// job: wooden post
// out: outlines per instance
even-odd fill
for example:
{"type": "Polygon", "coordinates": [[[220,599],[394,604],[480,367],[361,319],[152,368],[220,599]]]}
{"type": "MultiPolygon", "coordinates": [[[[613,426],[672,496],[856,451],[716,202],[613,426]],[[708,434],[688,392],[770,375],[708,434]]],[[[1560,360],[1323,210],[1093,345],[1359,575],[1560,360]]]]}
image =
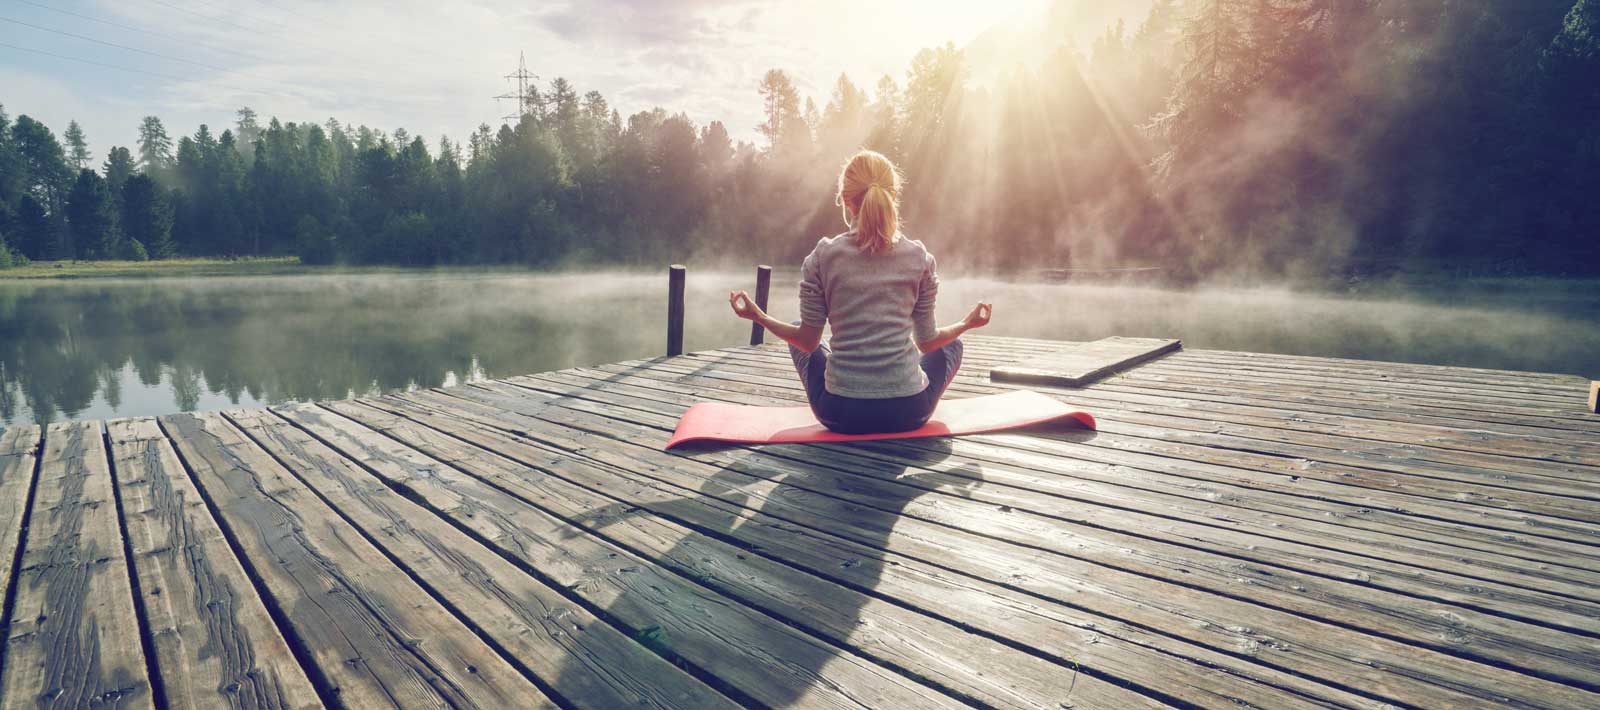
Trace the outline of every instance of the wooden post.
{"type": "Polygon", "coordinates": [[[1600,413],[1600,381],[1592,381],[1590,385],[1590,391],[1588,399],[1588,408],[1591,413],[1600,413]]]}
{"type": "MultiPolygon", "coordinates": [[[[767,265],[759,265],[757,269],[756,288],[754,299],[757,306],[763,311],[767,310],[772,268],[767,265]]],[[[765,329],[758,323],[752,323],[750,342],[751,346],[763,344],[765,329]]]]}
{"type": "Polygon", "coordinates": [[[672,357],[681,355],[683,351],[683,326],[684,328],[686,266],[674,264],[669,267],[668,321],[667,328],[667,356],[672,357]]]}

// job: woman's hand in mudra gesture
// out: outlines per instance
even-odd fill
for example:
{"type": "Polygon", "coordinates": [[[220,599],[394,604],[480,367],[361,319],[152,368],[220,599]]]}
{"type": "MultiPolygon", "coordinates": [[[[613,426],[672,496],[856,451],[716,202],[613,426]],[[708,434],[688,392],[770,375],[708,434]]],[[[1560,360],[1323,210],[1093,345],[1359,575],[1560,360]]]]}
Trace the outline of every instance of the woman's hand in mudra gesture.
{"type": "Polygon", "coordinates": [[[969,330],[983,327],[987,325],[990,321],[992,313],[992,303],[979,302],[974,308],[966,317],[963,322],[965,329],[969,330]]]}
{"type": "Polygon", "coordinates": [[[730,304],[737,316],[745,319],[755,321],[759,320],[764,316],[763,312],[743,290],[735,292],[730,292],[729,299],[730,304]]]}

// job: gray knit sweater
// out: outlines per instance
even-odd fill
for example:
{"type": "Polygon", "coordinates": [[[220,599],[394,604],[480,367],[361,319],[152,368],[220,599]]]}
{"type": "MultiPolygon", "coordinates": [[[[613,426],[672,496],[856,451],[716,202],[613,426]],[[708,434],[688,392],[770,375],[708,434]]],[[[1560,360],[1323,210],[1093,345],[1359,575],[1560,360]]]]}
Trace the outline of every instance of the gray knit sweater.
{"type": "Polygon", "coordinates": [[[932,339],[938,333],[933,314],[938,285],[935,259],[920,242],[901,237],[892,248],[875,255],[856,247],[853,233],[821,239],[803,264],[800,291],[801,324],[820,328],[826,322],[832,330],[825,380],[826,389],[835,395],[866,399],[877,399],[907,396],[921,392],[927,385],[916,343],[932,339]]]}

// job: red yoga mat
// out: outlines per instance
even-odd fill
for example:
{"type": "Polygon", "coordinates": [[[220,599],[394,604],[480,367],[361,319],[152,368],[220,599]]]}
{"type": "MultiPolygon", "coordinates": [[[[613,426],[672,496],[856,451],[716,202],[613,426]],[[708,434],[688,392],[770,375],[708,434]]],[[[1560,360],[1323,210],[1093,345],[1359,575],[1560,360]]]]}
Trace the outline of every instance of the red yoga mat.
{"type": "Polygon", "coordinates": [[[666,448],[693,441],[719,441],[741,443],[817,443],[947,436],[993,432],[1069,419],[1092,431],[1097,425],[1092,415],[1076,411],[1054,398],[1033,391],[1019,390],[1002,394],[941,401],[929,422],[915,430],[895,433],[843,434],[829,431],[819,423],[808,407],[765,407],[712,402],[694,404],[683,414],[666,448]]]}

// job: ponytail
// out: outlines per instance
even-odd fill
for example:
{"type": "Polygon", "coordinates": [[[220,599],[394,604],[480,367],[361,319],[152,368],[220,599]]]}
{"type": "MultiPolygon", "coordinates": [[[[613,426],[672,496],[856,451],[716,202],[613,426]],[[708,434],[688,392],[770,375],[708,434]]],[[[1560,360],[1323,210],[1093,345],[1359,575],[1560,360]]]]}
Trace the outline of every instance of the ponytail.
{"type": "Polygon", "coordinates": [[[848,222],[854,227],[856,246],[869,253],[879,253],[892,247],[899,237],[898,196],[901,185],[901,178],[894,165],[884,156],[872,151],[861,151],[851,158],[841,173],[839,181],[839,198],[848,222]]]}

